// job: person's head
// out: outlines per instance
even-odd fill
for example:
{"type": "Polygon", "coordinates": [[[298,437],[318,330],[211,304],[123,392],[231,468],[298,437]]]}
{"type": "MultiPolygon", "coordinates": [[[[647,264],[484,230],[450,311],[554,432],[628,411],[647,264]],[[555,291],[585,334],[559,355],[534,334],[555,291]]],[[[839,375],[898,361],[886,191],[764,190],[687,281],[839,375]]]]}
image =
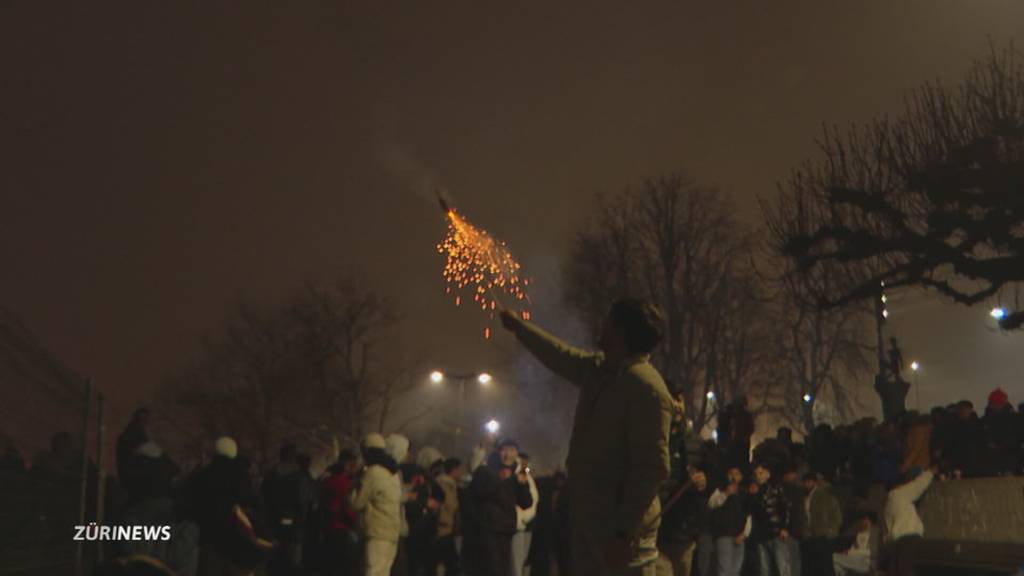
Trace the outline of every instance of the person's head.
{"type": "Polygon", "coordinates": [[[385,439],[386,451],[398,464],[403,464],[409,461],[411,444],[408,438],[400,434],[391,434],[385,439]]]}
{"type": "Polygon", "coordinates": [[[280,447],[279,454],[279,461],[282,463],[292,463],[296,461],[298,455],[298,451],[295,445],[291,443],[285,443],[280,447]]]}
{"type": "Polygon", "coordinates": [[[973,403],[968,400],[962,400],[956,404],[955,411],[956,417],[961,420],[969,420],[974,413],[973,403]]]}
{"type": "Polygon", "coordinates": [[[726,474],[726,476],[729,484],[738,484],[743,481],[744,476],[742,470],[738,467],[729,467],[726,474]]]}
{"type": "Polygon", "coordinates": [[[754,479],[757,484],[762,485],[767,483],[771,476],[770,470],[763,464],[757,464],[754,468],[753,473],[754,479]]]}
{"type": "Polygon", "coordinates": [[[804,475],[803,481],[805,490],[809,493],[814,490],[818,486],[820,482],[819,478],[817,474],[813,472],[809,472],[804,475]]]}
{"type": "Polygon", "coordinates": [[[137,424],[144,428],[147,428],[150,422],[151,418],[151,414],[150,410],[144,407],[139,407],[133,414],[133,421],[137,424]]]}
{"type": "Polygon", "coordinates": [[[689,473],[690,477],[690,480],[698,491],[704,491],[707,487],[707,478],[705,472],[699,468],[694,467],[690,469],[689,473]]]}
{"type": "Polygon", "coordinates": [[[612,305],[600,339],[600,348],[611,363],[634,355],[651,353],[661,341],[663,330],[663,317],[656,307],[639,299],[625,298],[617,301],[612,305]]]}
{"type": "Polygon", "coordinates": [[[464,468],[462,462],[457,458],[452,457],[445,460],[443,466],[445,474],[457,481],[460,481],[464,473],[464,468]]]}
{"type": "Polygon", "coordinates": [[[340,452],[338,457],[337,464],[339,471],[348,475],[352,475],[358,470],[358,458],[356,454],[349,450],[345,449],[340,452]]]}
{"type": "Polygon", "coordinates": [[[519,450],[517,442],[510,438],[505,438],[498,444],[498,453],[499,453],[502,466],[511,468],[517,466],[519,457],[519,450]]]}

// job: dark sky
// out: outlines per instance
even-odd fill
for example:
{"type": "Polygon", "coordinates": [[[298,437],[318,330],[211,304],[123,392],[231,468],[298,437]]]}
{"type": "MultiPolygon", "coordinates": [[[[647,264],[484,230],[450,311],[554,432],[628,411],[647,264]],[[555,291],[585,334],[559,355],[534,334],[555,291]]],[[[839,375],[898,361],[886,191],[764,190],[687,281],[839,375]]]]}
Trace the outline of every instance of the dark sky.
{"type": "MultiPolygon", "coordinates": [[[[326,281],[348,269],[397,299],[415,348],[451,368],[474,369],[498,356],[479,336],[477,315],[453,309],[443,298],[435,245],[444,229],[435,205],[410,190],[430,181],[448,187],[464,213],[509,242],[539,283],[537,298],[555,300],[559,262],[593,192],[614,191],[665,171],[682,170],[734,197],[744,219],[756,220],[756,195],[769,193],[790,167],[812,152],[822,123],[847,123],[897,111],[907,90],[929,79],[957,79],[971,59],[1013,39],[1024,46],[1024,3],[1014,0],[675,2],[648,9],[586,2],[568,6],[463,3],[305,2],[279,3],[161,3],[132,1],[99,3],[8,1],[0,3],[0,207],[0,305],[12,309],[69,365],[115,395],[119,418],[194,350],[203,334],[217,329],[229,304],[240,297],[269,302],[283,297],[307,280],[326,281]]],[[[1014,401],[1024,400],[1022,341],[986,328],[984,310],[955,309],[908,293],[894,306],[895,328],[925,365],[923,404],[968,397],[979,403],[995,382],[1007,386],[1014,401]]]]}

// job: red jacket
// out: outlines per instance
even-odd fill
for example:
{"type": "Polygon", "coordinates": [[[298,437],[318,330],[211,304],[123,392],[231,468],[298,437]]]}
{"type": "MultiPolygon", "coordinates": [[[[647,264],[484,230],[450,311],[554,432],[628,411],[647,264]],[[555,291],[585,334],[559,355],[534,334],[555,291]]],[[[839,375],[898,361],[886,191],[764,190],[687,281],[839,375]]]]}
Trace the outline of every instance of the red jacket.
{"type": "Polygon", "coordinates": [[[353,486],[353,478],[345,473],[338,473],[330,476],[324,480],[322,486],[324,507],[327,517],[327,526],[329,530],[355,530],[357,526],[357,515],[350,505],[348,498],[353,486]]]}

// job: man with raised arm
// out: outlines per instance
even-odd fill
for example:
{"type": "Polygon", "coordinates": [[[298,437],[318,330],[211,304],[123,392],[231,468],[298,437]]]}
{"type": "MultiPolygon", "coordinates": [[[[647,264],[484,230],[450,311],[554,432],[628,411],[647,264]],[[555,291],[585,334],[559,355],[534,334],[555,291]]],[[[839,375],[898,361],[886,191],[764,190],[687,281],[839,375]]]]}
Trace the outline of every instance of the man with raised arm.
{"type": "Polygon", "coordinates": [[[613,304],[601,336],[600,351],[587,351],[572,347],[533,324],[506,310],[501,315],[502,323],[546,367],[580,388],[567,461],[569,477],[569,513],[574,573],[597,576],[628,575],[655,575],[656,540],[660,519],[659,488],[670,472],[668,442],[673,406],[666,385],[648,358],[662,338],[662,317],[655,307],[636,299],[623,299],[613,304]]]}

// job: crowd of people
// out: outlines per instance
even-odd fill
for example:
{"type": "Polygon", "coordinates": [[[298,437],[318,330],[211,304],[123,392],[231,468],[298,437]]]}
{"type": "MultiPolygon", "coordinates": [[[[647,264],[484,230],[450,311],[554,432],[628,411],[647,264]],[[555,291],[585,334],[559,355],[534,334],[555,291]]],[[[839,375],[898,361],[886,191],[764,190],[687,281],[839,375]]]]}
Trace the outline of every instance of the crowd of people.
{"type": "MultiPolygon", "coordinates": [[[[403,435],[367,434],[357,449],[342,451],[324,474],[314,477],[308,456],[286,442],[273,468],[258,472],[230,436],[215,440],[209,463],[184,474],[148,435],[148,411],[140,409],[117,441],[118,492],[113,522],[174,527],[169,541],[118,543],[117,554],[158,558],[178,575],[322,575],[613,576],[817,576],[869,574],[884,564],[888,575],[914,574],[918,544],[925,530],[915,504],[933,482],[1024,473],[1024,410],[1015,410],[1003,390],[993,390],[981,417],[966,400],[922,414],[911,411],[881,423],[869,417],[845,426],[818,425],[799,442],[787,427],[753,447],[754,419],[744,397],[737,398],[719,411],[714,439],[702,439],[687,419],[683,395],[666,384],[648,360],[660,337],[657,310],[639,301],[626,299],[612,306],[598,352],[576,349],[522,318],[503,311],[502,324],[544,365],[580,389],[566,470],[535,478],[528,457],[511,438],[480,443],[466,463],[430,447],[414,449],[403,435]]],[[[44,471],[61,462],[78,469],[63,437],[38,465],[44,471]]]]}
{"type": "Polygon", "coordinates": [[[142,408],[118,439],[119,498],[114,522],[147,525],[171,525],[174,536],[170,541],[119,543],[113,552],[119,556],[144,555],[162,561],[174,574],[212,576],[264,573],[271,575],[373,575],[419,576],[445,574],[521,576],[529,563],[528,554],[544,554],[542,542],[531,539],[535,528],[550,521],[555,510],[538,514],[539,503],[558,498],[558,487],[534,479],[527,455],[512,438],[486,438],[474,450],[469,463],[444,455],[430,446],[413,451],[406,436],[367,434],[356,451],[342,450],[334,463],[319,478],[312,475],[309,457],[288,442],[281,447],[275,466],[258,475],[232,438],[225,436],[214,441],[211,460],[198,470],[183,475],[147,433],[148,412],[142,408]]]}

